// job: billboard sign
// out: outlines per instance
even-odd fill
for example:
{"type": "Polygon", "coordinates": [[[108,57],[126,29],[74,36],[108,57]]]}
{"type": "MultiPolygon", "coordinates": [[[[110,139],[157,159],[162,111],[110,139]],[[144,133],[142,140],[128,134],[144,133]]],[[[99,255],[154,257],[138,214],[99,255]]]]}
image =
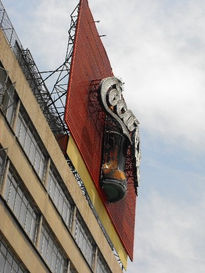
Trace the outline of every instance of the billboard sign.
{"type": "Polygon", "coordinates": [[[138,183],[138,177],[137,175],[139,156],[138,122],[130,110],[128,110],[125,102],[121,93],[122,84],[118,79],[114,77],[110,63],[100,37],[97,31],[93,17],[89,8],[87,0],[81,0],[80,4],[75,36],[74,46],[70,72],[66,105],[65,114],[65,121],[69,128],[72,137],[93,182],[97,190],[99,196],[121,241],[124,248],[131,259],[133,258],[134,227],[135,219],[136,191],[136,187],[138,183]],[[113,187],[112,182],[116,182],[117,179],[119,183],[113,187]],[[115,155],[112,166],[110,158],[115,155]],[[114,191],[109,197],[110,189],[114,191]],[[137,150],[137,157],[133,156],[137,150]],[[120,170],[114,172],[112,168],[120,170]],[[112,145],[112,150],[108,147],[112,145]]]}

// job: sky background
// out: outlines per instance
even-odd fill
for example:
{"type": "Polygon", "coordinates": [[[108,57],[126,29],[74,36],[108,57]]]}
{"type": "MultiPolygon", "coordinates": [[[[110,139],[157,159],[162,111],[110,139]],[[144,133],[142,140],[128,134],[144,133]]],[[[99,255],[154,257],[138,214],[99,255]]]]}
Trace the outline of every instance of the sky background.
{"type": "MultiPolygon", "coordinates": [[[[205,0],[120,0],[89,0],[90,6],[95,20],[101,20],[97,25],[99,33],[107,36],[102,39],[110,60],[115,76],[120,77],[125,83],[124,90],[124,96],[128,106],[140,121],[140,128],[142,157],[141,166],[141,178],[136,213],[135,242],[134,262],[128,265],[127,273],[205,273],[205,174],[204,169],[205,159],[205,89],[205,0]]],[[[69,15],[77,4],[79,0],[2,0],[24,47],[29,48],[40,70],[49,70],[55,68],[64,61],[67,43],[67,33],[70,22],[69,15]]]]}

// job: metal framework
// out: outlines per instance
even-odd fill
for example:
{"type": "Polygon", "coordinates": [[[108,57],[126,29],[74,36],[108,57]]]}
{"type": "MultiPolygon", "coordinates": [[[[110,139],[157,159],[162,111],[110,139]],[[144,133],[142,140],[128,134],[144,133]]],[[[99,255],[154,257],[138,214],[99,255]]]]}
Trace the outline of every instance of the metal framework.
{"type": "Polygon", "coordinates": [[[63,64],[59,66],[56,70],[52,71],[46,71],[40,72],[34,61],[29,49],[24,50],[22,45],[8,16],[6,11],[1,1],[0,2],[0,27],[4,33],[7,40],[16,57],[35,96],[46,118],[51,129],[55,135],[69,134],[68,128],[64,120],[64,115],[68,82],[72,55],[78,14],[79,3],[71,14],[71,23],[70,28],[68,32],[68,42],[66,54],[63,64]],[[57,79],[50,93],[45,83],[46,81],[50,80],[53,75],[57,79]],[[43,75],[48,74],[47,76],[43,78],[43,75]]]}
{"type": "Polygon", "coordinates": [[[68,41],[65,59],[62,65],[61,65],[53,71],[44,71],[40,72],[41,76],[44,77],[42,76],[46,74],[48,75],[44,78],[42,83],[44,83],[54,77],[55,77],[56,80],[50,93],[52,100],[48,106],[49,107],[53,104],[54,104],[62,120],[64,117],[66,100],[67,92],[70,70],[73,51],[77,21],[79,9],[79,4],[78,4],[70,15],[71,19],[70,27],[68,31],[68,41]]]}
{"type": "Polygon", "coordinates": [[[32,90],[44,114],[45,118],[46,118],[51,129],[55,135],[66,133],[68,130],[66,125],[60,115],[59,116],[58,110],[56,106],[53,101],[52,97],[49,91],[42,78],[37,66],[36,65],[30,52],[29,49],[24,50],[20,49],[17,44],[16,49],[17,47],[17,58],[21,67],[32,90]]]}

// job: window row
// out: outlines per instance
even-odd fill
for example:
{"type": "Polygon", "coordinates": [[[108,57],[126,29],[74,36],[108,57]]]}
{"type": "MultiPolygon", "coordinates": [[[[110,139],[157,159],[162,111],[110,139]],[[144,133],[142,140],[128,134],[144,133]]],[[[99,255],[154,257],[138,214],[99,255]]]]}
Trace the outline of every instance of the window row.
{"type": "Polygon", "coordinates": [[[8,246],[8,245],[0,234],[0,273],[12,273],[10,272],[17,273],[28,273],[28,271],[27,271],[19,260],[10,249],[8,246]]]}
{"type": "MultiPolygon", "coordinates": [[[[23,188],[23,184],[14,169],[10,167],[7,175],[4,196],[7,203],[22,227],[34,244],[35,244],[40,217],[40,215],[26,192],[23,188]]],[[[60,182],[60,178],[52,167],[49,172],[48,181],[48,193],[62,218],[69,230],[71,230],[71,228],[73,217],[73,210],[74,206],[71,200],[65,192],[60,182]]],[[[93,267],[95,251],[95,244],[93,239],[85,224],[78,213],[75,219],[75,225],[74,238],[82,253],[90,266],[93,267]]],[[[51,263],[50,265],[52,273],[61,272],[59,266],[65,267],[59,260],[56,247],[51,246],[51,239],[48,238],[49,234],[45,228],[42,232],[41,242],[42,246],[41,253],[47,264],[51,263]],[[56,272],[55,267],[59,269],[56,272]],[[49,257],[52,257],[51,261],[49,257]]],[[[97,273],[105,273],[109,272],[101,257],[97,263],[97,273]]],[[[0,156],[0,166],[3,166],[3,156],[0,156]]]]}
{"type": "Polygon", "coordinates": [[[5,192],[4,197],[8,205],[25,231],[29,237],[34,243],[36,238],[36,233],[39,220],[39,216],[37,212],[31,202],[26,193],[22,188],[21,184],[18,178],[14,175],[14,171],[10,169],[8,173],[6,184],[6,188],[5,192]]]}
{"type": "MultiPolygon", "coordinates": [[[[60,178],[56,170],[52,167],[49,172],[48,181],[48,192],[56,208],[70,231],[73,222],[75,228],[73,236],[77,244],[89,265],[93,269],[96,249],[94,241],[79,213],[78,212],[74,219],[73,213],[74,209],[74,204],[65,192],[60,181],[60,178]],[[71,221],[75,219],[76,222],[71,221]]],[[[22,227],[33,243],[36,244],[36,240],[38,231],[39,230],[40,214],[31,197],[25,188],[20,178],[10,163],[10,167],[7,174],[5,181],[4,198],[11,210],[22,227]]],[[[39,251],[50,269],[52,273],[58,273],[56,272],[64,273],[67,265],[67,260],[65,255],[52,236],[47,225],[44,224],[41,229],[39,251]]],[[[111,273],[101,254],[99,254],[97,259],[96,272],[99,273],[111,273]]]]}
{"type": "MultiPolygon", "coordinates": [[[[54,169],[53,167],[49,170],[48,185],[48,193],[67,227],[70,231],[73,220],[73,213],[74,207],[70,197],[69,196],[68,191],[66,195],[66,189],[62,189],[63,182],[60,177],[54,169]]],[[[78,213],[74,220],[76,221],[73,224],[75,227],[74,233],[73,235],[76,242],[81,251],[91,268],[93,267],[95,251],[95,244],[93,239],[84,222],[78,213]]]]}
{"type": "MultiPolygon", "coordinates": [[[[55,239],[51,231],[47,225],[44,220],[40,229],[40,213],[32,200],[32,198],[24,187],[22,182],[12,166],[8,169],[8,173],[5,182],[5,189],[3,195],[4,199],[16,218],[23,229],[35,246],[38,242],[36,241],[38,232],[40,231],[39,242],[39,251],[45,262],[48,266],[52,273],[63,273],[67,272],[67,266],[68,264],[66,256],[60,246],[55,239]]],[[[2,271],[3,272],[14,272],[12,271],[2,271]]],[[[0,273],[2,272],[0,267],[0,273]]]]}
{"type": "MultiPolygon", "coordinates": [[[[67,268],[67,260],[65,256],[60,249],[56,247],[55,240],[52,238],[51,233],[46,225],[42,226],[42,231],[40,243],[40,252],[42,256],[46,262],[52,272],[57,273],[62,273],[66,272],[67,268]]],[[[23,266],[22,264],[15,256],[8,247],[8,246],[2,236],[0,234],[0,273],[5,273],[9,272],[20,273],[28,272],[23,266]]],[[[103,259],[100,255],[98,255],[97,262],[96,273],[105,273],[110,272],[103,259]]],[[[72,266],[70,269],[70,273],[76,273],[75,269],[72,266]]]]}
{"type": "Polygon", "coordinates": [[[49,172],[48,181],[48,191],[49,195],[53,202],[55,206],[62,218],[65,224],[68,228],[70,231],[71,229],[71,228],[73,217],[73,207],[74,209],[73,202],[70,200],[72,199],[68,197],[68,193],[66,196],[66,190],[62,188],[62,181],[60,185],[60,182],[61,180],[53,168],[51,168],[49,172]]]}
{"type": "Polygon", "coordinates": [[[68,262],[68,261],[65,255],[61,249],[56,243],[56,242],[53,237],[51,232],[48,227],[44,224],[42,227],[41,231],[40,244],[40,251],[41,255],[49,267],[52,273],[63,273],[67,272],[68,262]]]}
{"type": "MultiPolygon", "coordinates": [[[[44,154],[41,150],[45,150],[42,146],[39,136],[35,133],[35,129],[27,116],[25,111],[21,105],[20,111],[17,115],[17,124],[15,130],[16,135],[24,151],[28,157],[31,164],[40,178],[43,179],[43,177],[46,165],[46,159],[44,154]]],[[[6,71],[0,63],[0,108],[11,127],[14,125],[14,120],[18,102],[18,97],[15,90],[14,86],[8,76],[6,71]]]]}
{"type": "MultiPolygon", "coordinates": [[[[82,218],[78,212],[75,218],[73,216],[73,207],[71,199],[65,193],[65,189],[62,188],[62,182],[60,177],[54,169],[53,167],[49,170],[48,187],[48,193],[61,216],[65,223],[68,228],[71,229],[73,218],[75,221],[74,226],[75,228],[73,236],[77,244],[89,265],[93,268],[96,249],[95,242],[85,224],[82,218]]],[[[111,273],[111,272],[104,259],[102,255],[98,249],[98,254],[96,264],[96,273],[111,273]]]]}
{"type": "MultiPolygon", "coordinates": [[[[6,72],[0,64],[0,105],[3,104],[4,114],[11,127],[13,126],[14,117],[16,111],[15,124],[15,129],[16,136],[21,146],[28,158],[31,164],[41,181],[47,185],[47,190],[49,195],[57,210],[61,216],[67,228],[71,231],[72,224],[75,227],[73,236],[77,244],[89,265],[93,267],[96,246],[94,241],[84,222],[78,213],[73,223],[74,204],[62,180],[53,166],[50,169],[48,173],[47,181],[44,181],[47,165],[48,155],[31,121],[22,105],[20,107],[16,112],[18,99],[15,90],[8,77],[6,72]]],[[[5,198],[10,208],[13,212],[21,225],[31,240],[35,243],[36,237],[36,232],[39,222],[39,215],[29,202],[21,187],[12,170],[9,170],[5,194],[5,198]]],[[[4,162],[0,156],[0,174],[4,162]]]]}

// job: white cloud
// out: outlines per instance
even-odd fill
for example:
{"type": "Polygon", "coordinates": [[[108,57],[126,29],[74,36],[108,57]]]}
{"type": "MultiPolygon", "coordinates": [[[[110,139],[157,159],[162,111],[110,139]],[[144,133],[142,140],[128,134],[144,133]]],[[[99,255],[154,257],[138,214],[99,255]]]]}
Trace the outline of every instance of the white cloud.
{"type": "MultiPolygon", "coordinates": [[[[204,28],[205,24],[205,3],[202,1],[184,1],[173,3],[169,1],[154,1],[146,0],[144,1],[122,1],[118,4],[116,0],[111,3],[110,12],[103,13],[104,19],[100,31],[109,35],[104,39],[115,72],[123,78],[126,83],[125,87],[128,104],[135,112],[141,121],[142,126],[151,133],[160,134],[164,137],[194,147],[200,147],[205,144],[204,136],[205,130],[203,123],[205,116],[205,111],[204,104],[205,100],[204,87],[204,80],[205,54],[203,45],[205,44],[204,28]]],[[[101,11],[99,6],[103,4],[101,0],[97,5],[98,18],[100,17],[101,11]]],[[[93,1],[93,9],[96,5],[93,1]]],[[[103,10],[106,9],[106,4],[103,10]]]]}
{"type": "Polygon", "coordinates": [[[135,256],[133,264],[129,264],[128,273],[142,272],[163,273],[167,273],[174,272],[179,273],[184,272],[193,273],[197,272],[201,273],[204,272],[205,266],[204,254],[205,248],[203,243],[205,238],[204,226],[205,222],[203,214],[205,208],[204,199],[204,195],[200,196],[199,200],[194,203],[186,204],[182,202],[176,202],[176,200],[169,198],[164,198],[156,192],[152,192],[147,199],[143,201],[143,206],[141,206],[140,200],[138,205],[139,209],[137,213],[135,239],[135,256]]]}
{"type": "Polygon", "coordinates": [[[25,19],[22,17],[23,20],[25,20],[24,26],[27,30],[24,34],[23,41],[24,39],[24,46],[29,48],[31,50],[32,54],[41,68],[40,70],[48,70],[57,68],[63,62],[65,57],[68,37],[68,31],[70,24],[70,13],[77,3],[77,1],[70,1],[63,0],[59,1],[55,0],[43,0],[35,2],[35,7],[31,13],[27,8],[28,3],[25,3],[25,19]]]}

